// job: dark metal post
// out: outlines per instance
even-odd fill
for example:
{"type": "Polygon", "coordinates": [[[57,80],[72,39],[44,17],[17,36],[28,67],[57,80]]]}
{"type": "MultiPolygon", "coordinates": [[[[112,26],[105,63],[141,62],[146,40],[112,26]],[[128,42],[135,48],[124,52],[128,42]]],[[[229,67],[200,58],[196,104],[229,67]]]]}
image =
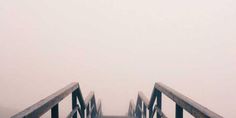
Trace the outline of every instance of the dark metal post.
{"type": "MultiPolygon", "coordinates": [[[[73,91],[72,94],[72,110],[76,108],[75,107],[77,106],[77,100],[76,91],[73,91]]],[[[77,111],[76,111],[73,116],[73,118],[77,118],[77,111]]]]}
{"type": "Polygon", "coordinates": [[[144,102],[143,104],[143,114],[144,118],[146,118],[146,106],[144,102]]]}
{"type": "Polygon", "coordinates": [[[91,100],[91,111],[90,112],[91,118],[94,118],[94,108],[91,100]]]}
{"type": "Polygon", "coordinates": [[[149,118],[153,118],[152,113],[153,115],[152,111],[152,108],[150,108],[149,111],[149,118]]]}
{"type": "Polygon", "coordinates": [[[86,118],[89,118],[90,112],[90,103],[89,103],[86,109],[86,118]]]}
{"type": "MultiPolygon", "coordinates": [[[[161,110],[162,107],[162,93],[159,90],[157,90],[157,108],[161,110]]],[[[161,118],[161,115],[157,112],[157,118],[161,118]]],[[[158,111],[158,110],[157,110],[158,111]]]]}
{"type": "Polygon", "coordinates": [[[139,108],[141,108],[141,105],[139,103],[138,114],[137,112],[138,117],[136,118],[142,118],[142,111],[140,110],[143,110],[139,108]]]}
{"type": "Polygon", "coordinates": [[[83,108],[82,107],[80,113],[81,117],[80,115],[81,118],[85,118],[85,109],[83,108]]]}
{"type": "Polygon", "coordinates": [[[59,118],[58,104],[56,104],[51,110],[51,118],[59,118]]]}
{"type": "Polygon", "coordinates": [[[91,101],[92,105],[92,118],[96,118],[97,117],[96,114],[97,114],[96,111],[96,103],[94,95],[91,101]]]}
{"type": "Polygon", "coordinates": [[[183,108],[181,108],[177,103],[176,105],[176,110],[175,117],[178,118],[183,118],[183,108]]]}

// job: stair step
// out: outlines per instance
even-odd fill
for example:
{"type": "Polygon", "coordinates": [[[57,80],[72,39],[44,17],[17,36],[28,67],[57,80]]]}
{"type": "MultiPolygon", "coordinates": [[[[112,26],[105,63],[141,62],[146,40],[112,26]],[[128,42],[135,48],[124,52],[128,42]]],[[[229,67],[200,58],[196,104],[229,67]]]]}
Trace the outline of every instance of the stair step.
{"type": "Polygon", "coordinates": [[[130,118],[127,116],[103,116],[103,118],[130,118]]]}

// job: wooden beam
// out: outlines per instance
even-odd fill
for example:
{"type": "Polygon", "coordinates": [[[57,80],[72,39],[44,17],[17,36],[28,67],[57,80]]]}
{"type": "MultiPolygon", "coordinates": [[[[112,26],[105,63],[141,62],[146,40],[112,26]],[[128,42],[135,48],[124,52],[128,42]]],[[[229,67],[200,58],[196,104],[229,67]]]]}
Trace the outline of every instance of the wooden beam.
{"type": "Polygon", "coordinates": [[[189,112],[191,114],[195,117],[202,118],[223,118],[223,117],[217,114],[212,111],[211,111],[205,107],[201,105],[187,97],[181,94],[173,89],[172,89],[169,87],[161,83],[156,83],[155,85],[155,89],[159,90],[161,92],[171,99],[172,100],[182,108],[189,112]]]}
{"type": "Polygon", "coordinates": [[[33,105],[27,108],[21,112],[16,114],[17,115],[12,116],[12,118],[35,118],[39,117],[45,113],[60,102],[63,99],[70,94],[79,87],[79,84],[75,82],[73,83],[72,83],[63,88],[51,95],[45,98],[33,105]]]}

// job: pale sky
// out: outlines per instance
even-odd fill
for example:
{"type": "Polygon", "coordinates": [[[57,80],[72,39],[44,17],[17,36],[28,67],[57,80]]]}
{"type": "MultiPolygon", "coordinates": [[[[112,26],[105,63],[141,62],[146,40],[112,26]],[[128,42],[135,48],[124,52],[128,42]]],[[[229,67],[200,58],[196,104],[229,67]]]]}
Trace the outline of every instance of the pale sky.
{"type": "MultiPolygon", "coordinates": [[[[96,97],[102,99],[104,114],[124,114],[127,112],[130,98],[136,100],[137,94],[141,89],[149,98],[155,82],[161,82],[177,90],[203,105],[227,118],[231,118],[236,117],[236,93],[236,0],[230,0],[117,0],[40,0],[36,1],[28,0],[0,0],[0,107],[20,111],[47,96],[71,82],[75,81],[80,83],[83,94],[85,97],[91,90],[95,91],[96,97]]],[[[0,116],[3,115],[6,110],[0,110],[0,116]]],[[[170,109],[174,109],[173,105],[170,109]]]]}

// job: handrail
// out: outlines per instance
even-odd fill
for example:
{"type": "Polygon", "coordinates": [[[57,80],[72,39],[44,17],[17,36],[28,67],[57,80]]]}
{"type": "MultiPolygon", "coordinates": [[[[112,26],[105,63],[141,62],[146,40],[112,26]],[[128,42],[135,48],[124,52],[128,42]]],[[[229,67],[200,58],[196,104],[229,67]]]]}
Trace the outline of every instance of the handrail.
{"type": "Polygon", "coordinates": [[[87,96],[84,101],[85,105],[86,108],[88,106],[90,101],[94,96],[94,92],[91,91],[87,96]]]}
{"type": "Polygon", "coordinates": [[[149,101],[147,97],[142,93],[144,92],[139,92],[138,95],[142,101],[143,101],[146,106],[149,106],[149,101]]]}
{"type": "Polygon", "coordinates": [[[128,116],[134,116],[135,114],[134,113],[135,109],[135,105],[133,100],[131,100],[130,103],[128,111],[128,116]]]}
{"type": "Polygon", "coordinates": [[[67,117],[68,118],[72,118],[70,117],[77,118],[77,112],[78,112],[81,118],[84,118],[86,114],[87,116],[90,115],[91,117],[92,118],[97,118],[101,111],[97,111],[96,105],[95,96],[93,92],[88,96],[86,100],[84,100],[80,89],[79,83],[75,82],[72,83],[61,89],[49,96],[45,98],[31,106],[20,112],[11,117],[12,118],[37,118],[41,116],[45,113],[51,109],[51,117],[54,118],[58,118],[59,116],[59,102],[72,93],[72,110],[67,117]],[[88,108],[90,112],[91,110],[91,113],[88,113],[88,108]],[[78,104],[77,102],[78,99],[78,104]],[[84,113],[86,112],[87,114],[84,113]]]}
{"type": "Polygon", "coordinates": [[[97,106],[97,110],[98,116],[97,114],[98,118],[99,118],[103,116],[102,111],[102,105],[101,100],[98,100],[97,106]]]}
{"type": "Polygon", "coordinates": [[[183,118],[183,109],[185,110],[195,117],[202,118],[224,118],[203,106],[194,101],[189,98],[185,96],[165,85],[161,83],[155,83],[155,85],[149,102],[147,98],[142,92],[139,92],[138,94],[137,101],[135,109],[130,109],[134,106],[130,103],[128,114],[131,117],[138,118],[142,118],[143,116],[146,118],[147,114],[146,113],[147,109],[149,112],[149,118],[153,118],[153,117],[156,111],[157,113],[157,118],[166,118],[166,115],[161,111],[162,105],[162,93],[164,94],[176,103],[176,110],[175,114],[176,118],[183,118]],[[156,104],[155,102],[156,100],[156,104]]]}

